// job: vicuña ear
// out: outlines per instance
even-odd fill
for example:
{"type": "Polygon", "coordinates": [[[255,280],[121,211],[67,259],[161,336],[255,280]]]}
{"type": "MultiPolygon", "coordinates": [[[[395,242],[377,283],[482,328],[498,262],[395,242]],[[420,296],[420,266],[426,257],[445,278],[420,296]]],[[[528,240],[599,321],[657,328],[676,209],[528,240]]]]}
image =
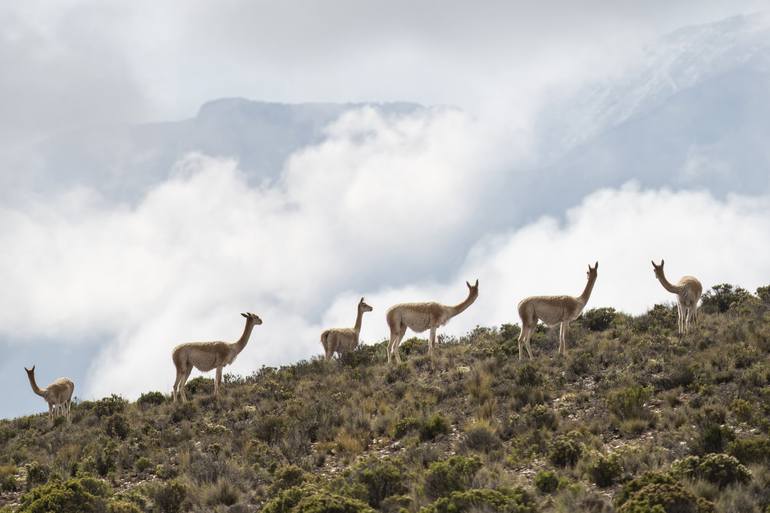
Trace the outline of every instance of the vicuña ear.
{"type": "Polygon", "coordinates": [[[664,265],[664,261],[662,258],[661,262],[660,267],[663,267],[664,265]]]}
{"type": "Polygon", "coordinates": [[[241,313],[242,316],[246,318],[250,317],[245,313],[241,313]]]}
{"type": "Polygon", "coordinates": [[[364,297],[361,297],[359,304],[360,303],[364,303],[364,297]]]}
{"type": "Polygon", "coordinates": [[[595,262],[594,270],[598,270],[598,261],[595,262]]]}
{"type": "Polygon", "coordinates": [[[479,282],[478,278],[475,283],[474,287],[478,287],[479,283],[479,282]]]}

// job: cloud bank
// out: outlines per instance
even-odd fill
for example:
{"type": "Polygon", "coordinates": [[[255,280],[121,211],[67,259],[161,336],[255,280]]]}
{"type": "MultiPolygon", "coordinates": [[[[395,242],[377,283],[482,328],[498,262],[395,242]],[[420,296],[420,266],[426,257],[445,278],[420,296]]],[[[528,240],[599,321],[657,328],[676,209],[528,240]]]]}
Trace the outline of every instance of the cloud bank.
{"type": "Polygon", "coordinates": [[[645,190],[633,184],[594,192],[562,217],[545,217],[521,227],[493,233],[483,229],[488,195],[507,167],[474,132],[474,121],[456,110],[436,110],[411,116],[384,117],[368,108],[347,114],[329,128],[327,140],[292,156],[278,183],[251,186],[235,162],[193,154],[179,163],[170,178],[154,188],[134,206],[105,203],[92,190],[74,190],[49,200],[0,209],[0,276],[6,285],[0,293],[0,335],[26,344],[44,336],[74,345],[98,335],[103,341],[84,386],[86,397],[118,392],[133,397],[149,389],[169,390],[174,375],[169,352],[178,342],[237,338],[242,328],[239,311],[255,311],[265,320],[231,370],[245,374],[262,365],[286,363],[320,353],[319,334],[324,327],[352,325],[357,298],[363,294],[376,310],[364,318],[363,340],[374,343],[388,336],[383,313],[393,303],[418,299],[457,303],[465,297],[464,281],[479,278],[482,289],[477,304],[447,326],[445,333],[460,334],[474,326],[517,321],[515,306],[522,297],[536,293],[579,293],[584,285],[586,264],[599,260],[600,274],[590,306],[609,306],[635,313],[654,303],[672,299],[654,280],[648,260],[664,257],[672,277],[694,273],[708,286],[726,281],[754,287],[764,283],[770,267],[762,254],[770,242],[770,197],[730,196],[721,200],[704,191],[645,190]],[[453,272],[436,272],[436,261],[456,261],[453,272]]]}

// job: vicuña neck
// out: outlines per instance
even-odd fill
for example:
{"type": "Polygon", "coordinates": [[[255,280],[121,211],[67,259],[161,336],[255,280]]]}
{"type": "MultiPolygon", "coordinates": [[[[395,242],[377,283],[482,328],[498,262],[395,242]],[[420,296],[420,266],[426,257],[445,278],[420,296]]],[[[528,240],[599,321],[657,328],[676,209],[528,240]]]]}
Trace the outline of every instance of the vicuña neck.
{"type": "Polygon", "coordinates": [[[593,276],[588,279],[588,281],[583,292],[579,297],[579,299],[583,304],[587,303],[590,297],[594,284],[596,280],[596,276],[593,276]]]}
{"type": "Polygon", "coordinates": [[[475,295],[469,293],[468,297],[462,302],[458,304],[451,307],[452,312],[452,316],[455,316],[459,314],[469,307],[477,298],[477,294],[475,295]]]}
{"type": "Polygon", "coordinates": [[[239,340],[232,345],[235,349],[236,354],[240,353],[244,348],[247,344],[254,326],[253,320],[247,318],[243,333],[239,340]]]}
{"type": "Polygon", "coordinates": [[[662,275],[658,277],[658,279],[664,288],[668,291],[672,293],[678,294],[680,292],[680,288],[670,283],[667,279],[663,273],[660,274],[662,275]]]}
{"type": "Polygon", "coordinates": [[[36,381],[34,375],[32,375],[28,374],[28,378],[30,382],[33,392],[38,395],[42,396],[46,393],[44,389],[40,389],[36,383],[36,381]]]}
{"type": "Polygon", "coordinates": [[[360,333],[360,331],[362,323],[362,318],[364,311],[360,308],[357,313],[356,322],[355,320],[354,330],[356,333],[360,333]]]}

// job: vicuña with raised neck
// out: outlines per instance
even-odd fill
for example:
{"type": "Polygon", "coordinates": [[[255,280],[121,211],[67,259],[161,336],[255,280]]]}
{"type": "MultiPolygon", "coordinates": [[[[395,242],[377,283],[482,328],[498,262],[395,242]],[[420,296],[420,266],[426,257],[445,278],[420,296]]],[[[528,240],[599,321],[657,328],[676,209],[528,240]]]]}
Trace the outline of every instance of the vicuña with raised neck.
{"type": "Polygon", "coordinates": [[[34,393],[44,398],[48,404],[49,412],[49,418],[52,422],[54,416],[64,415],[69,421],[70,417],[71,402],[74,389],[74,385],[73,381],[66,377],[58,378],[46,387],[41,389],[36,383],[35,374],[35,365],[30,369],[25,368],[30,384],[34,393]]]}
{"type": "Polygon", "coordinates": [[[254,326],[262,324],[262,320],[254,313],[241,313],[246,319],[244,330],[240,338],[234,344],[221,341],[205,342],[193,342],[181,344],[175,347],[172,353],[172,359],[176,369],[176,377],[173,389],[173,399],[175,403],[179,396],[182,401],[186,401],[185,385],[193,367],[203,372],[208,372],[216,367],[216,378],[214,384],[214,396],[218,395],[221,384],[222,372],[223,367],[232,363],[235,359],[246,346],[254,326]]]}
{"type": "Polygon", "coordinates": [[[664,271],[664,260],[662,259],[659,266],[652,261],[655,276],[666,290],[677,295],[678,317],[678,334],[686,334],[689,329],[691,319],[693,324],[697,323],[697,312],[698,302],[701,296],[703,288],[699,280],[692,276],[684,276],[678,281],[676,285],[670,283],[665,276],[664,271]]]}
{"type": "Polygon", "coordinates": [[[408,328],[415,332],[420,333],[430,329],[429,342],[429,353],[432,359],[435,343],[436,329],[446,323],[469,307],[478,298],[479,283],[477,279],[474,285],[466,281],[467,286],[469,290],[467,298],[459,304],[453,306],[445,305],[435,302],[411,303],[396,304],[387,311],[386,319],[390,329],[390,339],[388,347],[388,364],[394,356],[397,363],[401,362],[398,348],[408,328]]]}
{"type": "Polygon", "coordinates": [[[587,283],[582,294],[576,297],[564,295],[558,296],[534,296],[523,299],[518,306],[518,310],[521,321],[521,331],[518,341],[519,360],[522,360],[522,345],[525,345],[529,358],[533,358],[529,341],[537,325],[538,320],[549,326],[560,324],[559,345],[558,353],[566,355],[566,334],[569,323],[577,318],[583,310],[589,299],[598,274],[598,260],[594,267],[588,266],[587,277],[587,283]]]}
{"type": "Polygon", "coordinates": [[[324,348],[325,358],[327,361],[332,358],[335,352],[340,356],[353,351],[358,346],[363,314],[374,310],[371,306],[365,303],[363,296],[358,303],[356,320],[353,328],[334,328],[326,330],[321,334],[321,342],[324,348]]]}

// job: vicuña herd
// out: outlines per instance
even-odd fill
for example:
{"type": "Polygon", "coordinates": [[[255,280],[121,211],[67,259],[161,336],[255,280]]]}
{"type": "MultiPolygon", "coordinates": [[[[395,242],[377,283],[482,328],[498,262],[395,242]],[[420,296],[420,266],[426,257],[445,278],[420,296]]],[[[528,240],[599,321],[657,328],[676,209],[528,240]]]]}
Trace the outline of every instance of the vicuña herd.
{"type": "MultiPolygon", "coordinates": [[[[521,331],[518,341],[519,360],[523,357],[522,347],[526,348],[529,357],[533,358],[529,341],[539,321],[549,326],[560,325],[558,354],[567,354],[566,333],[570,322],[578,318],[588,302],[598,275],[598,261],[592,266],[588,266],[586,286],[580,296],[532,296],[524,299],[517,305],[521,323],[521,331]]],[[[254,313],[242,313],[246,320],[242,336],[232,344],[222,341],[204,342],[191,342],[178,345],[172,350],[172,360],[176,369],[176,377],[172,391],[173,400],[186,400],[185,385],[193,368],[206,372],[216,368],[214,394],[218,395],[221,385],[222,369],[233,362],[247,344],[254,326],[262,324],[262,320],[254,313]]],[[[429,329],[428,352],[433,357],[437,329],[468,308],[478,298],[479,283],[477,279],[473,286],[467,281],[468,295],[463,301],[455,305],[445,305],[435,302],[402,303],[393,306],[385,314],[390,333],[387,355],[388,363],[401,361],[398,348],[408,328],[419,334],[429,329]]],[[[655,276],[666,290],[677,295],[679,334],[686,334],[691,324],[697,322],[697,305],[703,290],[701,283],[693,276],[684,276],[674,285],[667,280],[664,274],[664,260],[659,265],[652,262],[655,276]]],[[[358,346],[363,314],[374,309],[361,298],[358,303],[354,328],[334,328],[326,330],[320,335],[326,361],[336,354],[341,355],[351,352],[358,346]]],[[[33,391],[45,399],[49,406],[49,419],[61,415],[68,419],[75,384],[68,378],[59,378],[42,390],[36,383],[33,368],[26,370],[33,391]]]]}

